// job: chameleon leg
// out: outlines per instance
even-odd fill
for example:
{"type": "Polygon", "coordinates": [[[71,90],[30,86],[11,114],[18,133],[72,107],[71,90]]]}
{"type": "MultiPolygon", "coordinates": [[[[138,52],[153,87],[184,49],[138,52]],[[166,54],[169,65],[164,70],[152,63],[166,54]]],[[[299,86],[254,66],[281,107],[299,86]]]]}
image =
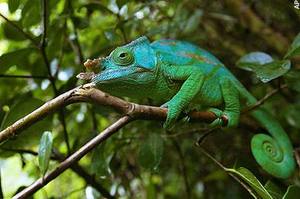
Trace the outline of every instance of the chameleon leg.
{"type": "Polygon", "coordinates": [[[182,111],[189,105],[192,100],[200,90],[203,84],[204,76],[200,70],[196,67],[190,66],[181,67],[183,66],[172,66],[170,70],[170,67],[165,73],[170,79],[175,80],[183,80],[184,82],[181,87],[177,94],[172,97],[173,98],[166,103],[164,104],[168,106],[168,109],[167,118],[164,124],[164,128],[167,128],[171,126],[176,120],[182,111]],[[189,70],[187,70],[187,67],[189,67],[189,70]]]}
{"type": "Polygon", "coordinates": [[[239,92],[235,87],[231,81],[227,79],[221,81],[220,84],[223,97],[224,103],[225,106],[224,111],[214,108],[208,110],[214,113],[215,113],[218,118],[210,124],[212,125],[210,126],[223,126],[223,120],[220,118],[223,116],[227,117],[228,120],[227,127],[233,127],[238,125],[240,113],[240,105],[239,92]]]}

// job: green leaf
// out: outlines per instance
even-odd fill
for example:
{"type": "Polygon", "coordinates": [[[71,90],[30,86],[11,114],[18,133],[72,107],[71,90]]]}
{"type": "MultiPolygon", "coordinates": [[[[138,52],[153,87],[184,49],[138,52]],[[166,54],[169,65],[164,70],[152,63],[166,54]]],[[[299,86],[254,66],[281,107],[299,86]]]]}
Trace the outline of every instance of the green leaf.
{"type": "Polygon", "coordinates": [[[298,33],[298,34],[293,41],[288,51],[285,55],[284,57],[285,59],[288,58],[295,56],[300,54],[300,33],[298,33]]]}
{"type": "MultiPolygon", "coordinates": [[[[97,176],[98,177],[102,177],[102,178],[108,175],[109,175],[110,170],[109,165],[111,160],[113,156],[113,151],[109,149],[111,149],[112,148],[107,145],[109,145],[108,143],[104,143],[100,145],[96,147],[97,148],[93,151],[91,167],[91,172],[97,176]]],[[[111,143],[109,144],[111,145],[111,143]]]]}
{"type": "Polygon", "coordinates": [[[284,194],[284,193],[280,187],[279,187],[271,181],[270,180],[268,181],[267,182],[264,187],[265,187],[265,188],[270,194],[274,199],[282,199],[282,198],[284,194]]]}
{"type": "Polygon", "coordinates": [[[126,4],[128,1],[126,0],[116,0],[116,4],[117,4],[119,9],[123,7],[122,6],[126,4]]]}
{"type": "Polygon", "coordinates": [[[201,9],[197,9],[193,14],[187,21],[184,29],[184,33],[193,33],[198,27],[201,21],[202,15],[203,15],[203,11],[201,9]]]}
{"type": "Polygon", "coordinates": [[[300,194],[300,187],[295,185],[292,185],[288,187],[287,191],[284,195],[282,199],[295,199],[299,198],[300,194]]]}
{"type": "Polygon", "coordinates": [[[261,198],[266,199],[272,199],[272,197],[265,188],[259,181],[252,172],[247,169],[243,167],[241,167],[237,169],[232,169],[226,168],[225,170],[235,175],[241,179],[249,185],[261,198]]]}
{"type": "Polygon", "coordinates": [[[21,66],[25,64],[26,65],[28,61],[28,58],[29,54],[33,52],[35,50],[32,48],[24,48],[18,50],[6,53],[0,56],[0,73],[3,73],[12,66],[16,65],[17,66],[21,66]]]}
{"type": "Polygon", "coordinates": [[[90,3],[82,5],[79,9],[83,8],[84,7],[90,12],[96,11],[100,11],[105,14],[113,14],[113,13],[110,9],[105,6],[100,2],[92,2],[94,3],[90,3]]]}
{"type": "Polygon", "coordinates": [[[77,28],[80,29],[84,29],[88,27],[89,27],[89,20],[86,18],[74,16],[73,15],[72,19],[76,25],[77,28]]]}
{"type": "Polygon", "coordinates": [[[238,60],[237,65],[240,68],[245,70],[254,72],[259,79],[264,83],[268,82],[283,75],[289,71],[291,67],[291,63],[290,60],[288,60],[274,61],[271,56],[265,53],[261,52],[254,52],[246,55],[242,57],[238,60]]]}
{"type": "Polygon", "coordinates": [[[299,124],[300,116],[300,104],[290,104],[284,108],[283,111],[285,113],[284,116],[285,117],[287,122],[296,129],[300,129],[300,122],[299,124]]]}
{"type": "Polygon", "coordinates": [[[20,3],[20,0],[8,0],[8,6],[10,13],[11,13],[15,12],[18,8],[20,3]]]}
{"type": "Polygon", "coordinates": [[[47,131],[45,131],[42,136],[40,142],[38,154],[39,166],[42,175],[43,177],[48,169],[49,164],[50,160],[53,143],[53,137],[51,132],[47,131]]]}
{"type": "Polygon", "coordinates": [[[22,25],[27,28],[31,27],[33,25],[38,24],[41,20],[41,10],[40,1],[36,0],[27,0],[27,1],[22,10],[22,25]]]}
{"type": "MultiPolygon", "coordinates": [[[[30,149],[30,147],[38,145],[41,133],[50,129],[52,129],[52,117],[48,117],[31,126],[27,129],[23,130],[21,136],[17,136],[12,138],[0,146],[0,149],[30,149]]],[[[4,120],[2,121],[1,128],[2,129],[9,126],[19,119],[23,117],[37,108],[41,106],[44,102],[27,95],[24,95],[22,98],[18,97],[19,98],[17,102],[9,107],[10,111],[6,113],[4,120]]],[[[0,155],[2,156],[13,155],[9,153],[6,154],[1,152],[0,155]]]]}
{"type": "MultiPolygon", "coordinates": [[[[2,25],[3,29],[4,36],[8,39],[18,41],[22,41],[27,39],[21,32],[12,25],[11,24],[6,22],[2,25]]],[[[22,28],[21,26],[20,26],[18,21],[11,21],[14,23],[22,28]]]]}
{"type": "Polygon", "coordinates": [[[139,161],[142,167],[146,168],[147,169],[151,169],[155,170],[158,166],[160,163],[163,153],[163,141],[161,137],[157,134],[153,133],[141,144],[139,154],[139,161]]]}
{"type": "Polygon", "coordinates": [[[266,83],[270,81],[283,75],[289,71],[291,67],[291,63],[290,60],[284,60],[280,61],[273,61],[273,62],[262,65],[262,66],[255,69],[255,72],[258,78],[264,83],[266,83]]]}
{"type": "Polygon", "coordinates": [[[269,63],[273,61],[273,58],[269,55],[263,52],[252,52],[250,53],[245,55],[240,58],[236,63],[239,68],[249,71],[253,71],[256,67],[269,63]]]}
{"type": "Polygon", "coordinates": [[[298,92],[300,92],[300,70],[291,70],[293,71],[289,71],[284,77],[287,84],[289,88],[298,92]]]}

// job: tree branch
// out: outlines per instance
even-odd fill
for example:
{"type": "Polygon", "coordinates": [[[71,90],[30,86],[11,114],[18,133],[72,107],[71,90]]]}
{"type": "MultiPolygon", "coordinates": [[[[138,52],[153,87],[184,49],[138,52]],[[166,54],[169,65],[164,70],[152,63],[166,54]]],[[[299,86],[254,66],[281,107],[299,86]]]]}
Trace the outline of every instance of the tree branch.
{"type": "MultiPolygon", "coordinates": [[[[77,151],[67,158],[67,159],[60,163],[58,167],[54,170],[43,177],[34,182],[34,183],[17,194],[12,198],[14,199],[27,198],[33,194],[38,190],[46,185],[51,181],[54,179],[67,169],[74,163],[78,161],[85,155],[99,144],[101,143],[111,136],[117,131],[124,126],[129,123],[133,119],[129,116],[127,115],[122,117],[114,123],[108,127],[98,135],[83,146],[77,151]]],[[[105,196],[108,198],[112,198],[113,197],[109,197],[105,196]]]]}
{"type": "MultiPolygon", "coordinates": [[[[98,191],[104,196],[108,198],[112,198],[112,197],[106,189],[100,184],[96,181],[94,177],[89,174],[86,170],[77,163],[75,163],[69,167],[75,173],[81,177],[86,181],[86,183],[90,185],[98,191]]],[[[35,151],[23,149],[15,149],[5,148],[1,148],[1,150],[9,151],[14,152],[21,154],[30,154],[34,156],[36,156],[39,154],[35,151]]],[[[51,160],[62,162],[65,158],[63,155],[57,152],[56,151],[52,157],[51,155],[51,160]]]]}
{"type": "Polygon", "coordinates": [[[38,44],[37,43],[31,35],[25,32],[25,31],[12,21],[10,20],[1,13],[0,12],[0,16],[8,23],[12,26],[18,31],[22,34],[24,35],[24,37],[31,41],[34,45],[34,46],[38,48],[38,44]]]}
{"type": "MultiPolygon", "coordinates": [[[[88,84],[78,87],[66,92],[51,100],[47,102],[43,105],[27,115],[20,119],[10,126],[0,132],[0,144],[8,139],[21,133],[21,131],[27,128],[38,121],[57,110],[70,104],[82,102],[87,102],[105,106],[109,106],[118,112],[122,114],[130,115],[134,119],[157,120],[163,121],[166,117],[167,110],[166,108],[162,108],[137,104],[128,102],[103,92],[98,89],[91,87],[91,84],[88,84]]],[[[211,122],[217,117],[211,112],[202,112],[194,111],[188,114],[192,121],[198,121],[211,122]]]]}
{"type": "Polygon", "coordinates": [[[32,75],[14,75],[0,74],[0,78],[17,78],[32,79],[49,79],[49,78],[48,76],[32,75]]]}

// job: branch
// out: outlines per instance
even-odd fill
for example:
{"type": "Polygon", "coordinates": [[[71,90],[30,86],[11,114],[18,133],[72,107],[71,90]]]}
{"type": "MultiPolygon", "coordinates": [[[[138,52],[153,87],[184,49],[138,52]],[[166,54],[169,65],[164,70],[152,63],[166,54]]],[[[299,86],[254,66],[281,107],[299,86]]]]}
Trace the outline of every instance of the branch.
{"type": "Polygon", "coordinates": [[[114,123],[108,127],[98,135],[83,146],[77,151],[67,158],[67,159],[60,163],[58,167],[54,170],[43,177],[34,182],[34,183],[17,194],[12,198],[14,199],[27,198],[33,194],[38,190],[46,185],[51,181],[54,179],[67,169],[74,163],[78,161],[85,155],[94,148],[101,143],[111,136],[117,131],[124,126],[129,123],[133,119],[129,116],[123,116],[118,120],[114,123]]]}
{"type": "Polygon", "coordinates": [[[49,79],[49,78],[48,76],[32,75],[14,75],[0,74],[0,78],[17,78],[32,79],[49,79]]]}
{"type": "MultiPolygon", "coordinates": [[[[58,90],[55,83],[55,79],[51,72],[51,68],[48,56],[47,57],[46,51],[47,41],[46,43],[47,35],[47,19],[48,21],[47,15],[48,15],[47,11],[48,7],[48,3],[47,0],[41,0],[41,15],[42,17],[41,22],[43,29],[42,34],[42,38],[40,42],[40,47],[39,49],[42,57],[46,66],[50,82],[52,86],[54,93],[56,98],[59,94],[58,90]]],[[[61,124],[63,128],[63,132],[64,138],[67,148],[67,152],[70,153],[70,148],[69,139],[67,131],[66,123],[65,118],[64,109],[61,109],[59,112],[59,119],[61,124]]]]}
{"type": "Polygon", "coordinates": [[[27,33],[15,23],[14,22],[10,20],[1,13],[0,12],[0,16],[8,23],[12,26],[18,31],[22,34],[24,35],[24,37],[31,41],[34,45],[34,46],[38,47],[38,44],[37,43],[31,35],[27,33]]]}
{"type": "MultiPolygon", "coordinates": [[[[47,102],[43,105],[35,110],[24,117],[20,119],[10,126],[0,132],[0,143],[1,143],[16,135],[20,134],[23,130],[57,110],[70,104],[82,102],[87,102],[105,106],[109,106],[118,112],[122,114],[130,115],[133,119],[156,120],[164,121],[166,117],[167,112],[167,108],[162,108],[137,104],[128,102],[103,92],[98,89],[91,87],[91,84],[85,84],[85,85],[78,87],[66,92],[51,100],[47,102]]],[[[212,122],[217,117],[211,112],[202,112],[194,111],[188,114],[192,121],[212,122]]]]}
{"type": "MultiPolygon", "coordinates": [[[[106,189],[100,184],[96,181],[94,177],[89,174],[89,173],[85,171],[85,169],[78,164],[76,163],[75,163],[69,167],[75,173],[81,177],[86,181],[86,183],[90,185],[94,188],[100,193],[107,198],[112,198],[112,197],[106,189]]],[[[1,148],[2,150],[14,152],[21,154],[30,154],[34,156],[36,156],[39,154],[35,151],[23,149],[17,149],[1,148]]],[[[65,158],[63,155],[57,152],[56,151],[52,157],[51,155],[51,160],[62,162],[65,158]]]]}
{"type": "Polygon", "coordinates": [[[283,89],[288,87],[288,85],[286,84],[282,84],[284,85],[280,85],[278,88],[274,89],[268,93],[262,98],[256,102],[253,106],[248,107],[243,110],[242,109],[242,113],[245,113],[251,111],[260,106],[267,100],[274,95],[283,89]]]}

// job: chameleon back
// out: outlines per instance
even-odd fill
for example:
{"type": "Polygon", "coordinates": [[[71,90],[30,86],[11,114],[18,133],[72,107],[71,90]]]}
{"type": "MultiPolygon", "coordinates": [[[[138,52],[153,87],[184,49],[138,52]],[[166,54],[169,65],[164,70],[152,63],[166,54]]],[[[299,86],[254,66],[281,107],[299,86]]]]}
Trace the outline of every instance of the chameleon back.
{"type": "Polygon", "coordinates": [[[167,39],[162,39],[151,43],[151,46],[156,52],[162,62],[168,63],[172,65],[197,65],[201,66],[209,64],[210,65],[223,65],[217,58],[210,53],[190,43],[182,41],[167,39]],[[176,59],[173,58],[176,57],[176,59]]]}

